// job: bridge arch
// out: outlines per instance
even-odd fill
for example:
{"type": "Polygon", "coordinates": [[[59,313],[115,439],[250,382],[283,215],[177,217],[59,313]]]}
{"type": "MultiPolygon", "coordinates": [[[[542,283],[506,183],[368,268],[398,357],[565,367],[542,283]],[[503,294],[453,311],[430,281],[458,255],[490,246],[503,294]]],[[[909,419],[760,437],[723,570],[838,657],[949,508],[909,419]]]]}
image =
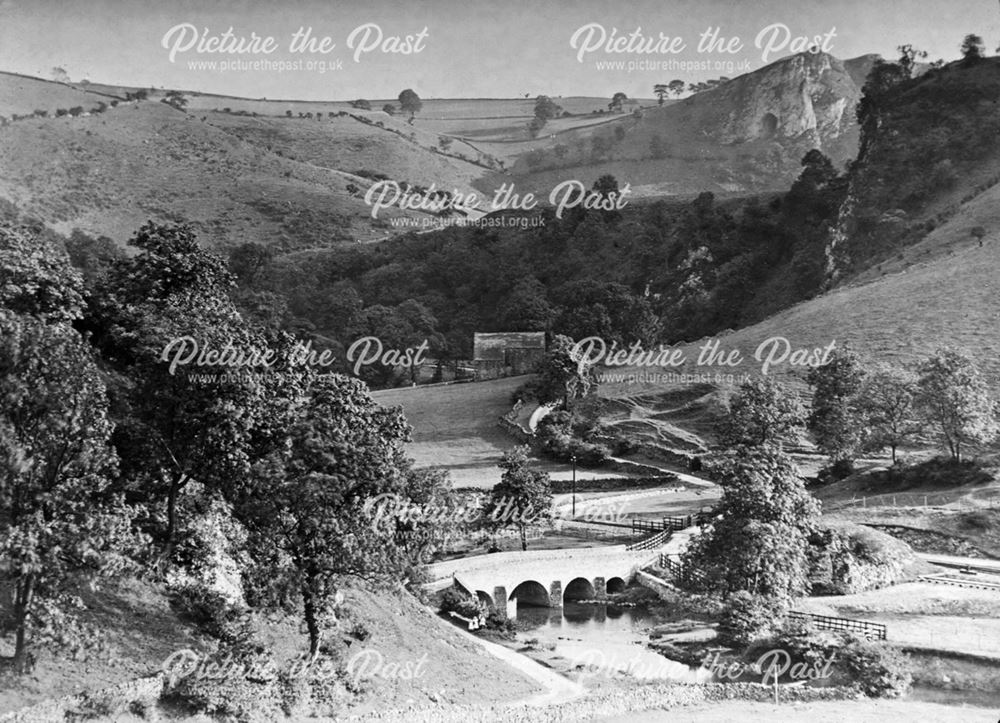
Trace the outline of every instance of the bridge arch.
{"type": "Polygon", "coordinates": [[[493,598],[490,594],[485,591],[481,590],[476,590],[475,593],[476,598],[482,603],[486,605],[490,610],[494,610],[495,606],[493,598]]]}
{"type": "Polygon", "coordinates": [[[509,595],[509,600],[516,600],[518,606],[550,607],[549,591],[540,582],[533,580],[526,580],[516,586],[509,595]]]}
{"type": "Polygon", "coordinates": [[[582,577],[578,577],[569,581],[563,588],[563,598],[565,601],[584,600],[592,600],[596,598],[596,592],[594,584],[586,578],[582,577]]]}
{"type": "Polygon", "coordinates": [[[620,577],[610,577],[606,583],[606,589],[608,594],[616,594],[624,592],[626,587],[626,583],[624,579],[620,577]]]}

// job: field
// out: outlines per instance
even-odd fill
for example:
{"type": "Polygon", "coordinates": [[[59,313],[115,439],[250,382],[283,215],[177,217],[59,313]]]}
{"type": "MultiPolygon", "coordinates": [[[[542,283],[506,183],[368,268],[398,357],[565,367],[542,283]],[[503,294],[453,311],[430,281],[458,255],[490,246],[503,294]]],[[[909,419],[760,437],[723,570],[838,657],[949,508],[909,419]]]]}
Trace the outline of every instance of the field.
{"type": "Polygon", "coordinates": [[[404,388],[373,392],[374,399],[383,406],[402,406],[404,414],[414,428],[413,441],[407,449],[417,466],[448,469],[455,484],[459,486],[473,485],[483,480],[499,481],[500,471],[496,465],[503,453],[515,445],[515,440],[497,426],[497,419],[511,408],[511,394],[524,382],[523,378],[514,377],[495,381],[431,387],[404,388]]]}
{"type": "Polygon", "coordinates": [[[107,103],[117,95],[108,88],[75,87],[71,85],[49,81],[8,73],[0,73],[0,116],[9,118],[16,114],[21,115],[31,114],[37,110],[43,110],[53,114],[58,107],[68,109],[75,106],[80,106],[88,110],[103,101],[107,103]]]}

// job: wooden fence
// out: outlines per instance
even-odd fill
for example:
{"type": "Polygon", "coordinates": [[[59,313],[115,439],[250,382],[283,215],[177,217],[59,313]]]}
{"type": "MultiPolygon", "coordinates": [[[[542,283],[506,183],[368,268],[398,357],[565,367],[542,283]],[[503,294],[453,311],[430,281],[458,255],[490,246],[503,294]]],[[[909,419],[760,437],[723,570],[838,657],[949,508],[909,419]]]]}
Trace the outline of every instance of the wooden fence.
{"type": "Polygon", "coordinates": [[[695,514],[683,516],[667,516],[659,520],[637,519],[632,519],[632,528],[635,533],[647,533],[663,531],[676,531],[685,529],[696,525],[701,526],[711,520],[712,514],[704,511],[695,514]]]}
{"type": "Polygon", "coordinates": [[[870,640],[887,640],[887,629],[884,624],[860,620],[793,611],[788,613],[788,619],[811,623],[816,627],[822,629],[858,633],[870,640]]]}

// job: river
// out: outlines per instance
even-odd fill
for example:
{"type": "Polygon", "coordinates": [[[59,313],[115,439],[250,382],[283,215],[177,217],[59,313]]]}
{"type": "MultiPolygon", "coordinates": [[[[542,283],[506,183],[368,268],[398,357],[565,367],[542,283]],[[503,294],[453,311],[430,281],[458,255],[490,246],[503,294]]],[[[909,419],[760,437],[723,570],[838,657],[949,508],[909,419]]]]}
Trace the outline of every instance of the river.
{"type": "Polygon", "coordinates": [[[517,618],[523,637],[537,639],[539,648],[550,649],[570,662],[570,667],[587,666],[579,672],[582,683],[589,676],[611,676],[623,672],[639,680],[665,680],[688,683],[706,682],[710,677],[709,671],[692,669],[685,665],[668,659],[646,647],[648,640],[648,627],[653,622],[648,612],[641,607],[622,608],[612,605],[601,605],[567,601],[562,609],[535,607],[524,605],[518,607],[517,618]]]}

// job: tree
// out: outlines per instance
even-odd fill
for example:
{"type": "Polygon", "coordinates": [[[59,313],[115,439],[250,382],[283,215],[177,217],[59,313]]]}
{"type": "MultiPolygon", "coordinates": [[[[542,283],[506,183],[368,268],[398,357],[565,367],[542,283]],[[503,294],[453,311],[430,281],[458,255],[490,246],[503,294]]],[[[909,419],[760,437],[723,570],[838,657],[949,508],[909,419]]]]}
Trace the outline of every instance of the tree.
{"type": "Polygon", "coordinates": [[[135,511],[107,492],[115,472],[116,458],[108,443],[112,428],[107,416],[108,402],[100,374],[88,349],[70,325],[0,311],[0,571],[12,591],[11,626],[15,632],[14,669],[25,673],[33,666],[30,651],[33,636],[81,649],[85,646],[72,612],[81,606],[76,590],[80,582],[118,576],[128,567],[126,554],[134,548],[131,524],[135,511]]]}
{"type": "Polygon", "coordinates": [[[855,112],[861,131],[861,143],[859,151],[859,158],[863,158],[877,135],[881,122],[886,98],[892,89],[909,79],[908,71],[896,63],[889,63],[877,57],[862,88],[862,96],[856,107],[855,112]]]}
{"type": "Polygon", "coordinates": [[[668,85],[668,89],[674,96],[678,97],[683,93],[685,89],[685,85],[684,81],[677,79],[671,81],[668,85]]]}
{"type": "Polygon", "coordinates": [[[917,393],[917,377],[912,372],[894,367],[883,365],[866,376],[860,394],[866,425],[870,432],[865,444],[866,449],[877,451],[890,448],[893,465],[897,460],[897,450],[918,432],[920,428],[916,422],[915,402],[917,393]]]}
{"type": "Polygon", "coordinates": [[[548,473],[528,467],[528,446],[519,446],[505,453],[499,465],[504,470],[499,483],[494,486],[484,507],[483,516],[491,528],[500,529],[512,526],[519,530],[522,550],[527,550],[526,530],[529,526],[550,520],[552,516],[552,495],[548,473]]]}
{"type": "MultiPolygon", "coordinates": [[[[164,559],[169,558],[180,521],[178,505],[181,493],[194,480],[211,489],[223,491],[247,474],[251,463],[271,436],[268,428],[275,418],[268,407],[276,398],[262,377],[243,373],[221,374],[229,369],[218,367],[199,370],[220,376],[201,382],[189,376],[185,367],[172,368],[173,359],[196,346],[200,351],[229,349],[245,355],[268,348],[268,341],[242,319],[229,295],[235,283],[222,258],[201,249],[190,227],[147,223],[130,242],[141,253],[116,262],[104,281],[95,289],[85,324],[114,375],[114,390],[120,421],[114,439],[124,474],[137,496],[163,499],[165,520],[157,527],[164,546],[164,559]],[[192,342],[176,343],[187,337],[192,342]]],[[[272,345],[279,354],[292,344],[288,336],[276,335],[272,345]]]]}
{"type": "Polygon", "coordinates": [[[807,427],[816,439],[818,448],[829,456],[832,462],[852,462],[863,442],[867,425],[864,417],[860,394],[865,380],[865,372],[859,356],[849,349],[841,349],[834,352],[827,364],[811,368],[807,375],[807,382],[813,387],[812,408],[807,421],[807,427]]]}
{"type": "Polygon", "coordinates": [[[728,415],[720,424],[718,429],[721,443],[728,447],[743,446],[750,447],[781,446],[782,440],[800,429],[804,420],[804,411],[799,401],[782,386],[771,378],[764,377],[744,382],[730,401],[728,415]]]}
{"type": "Polygon", "coordinates": [[[684,563],[704,572],[704,586],[708,591],[727,597],[740,591],[788,606],[793,598],[808,592],[808,537],[814,531],[819,515],[819,504],[807,491],[795,465],[786,455],[772,448],[745,449],[718,462],[714,477],[724,490],[721,501],[715,511],[715,519],[702,534],[694,538],[684,556],[684,563]]]}
{"type": "Polygon", "coordinates": [[[963,57],[963,61],[967,66],[978,62],[985,56],[985,45],[982,37],[971,33],[964,37],[961,47],[961,52],[963,57]]]}
{"type": "Polygon", "coordinates": [[[989,393],[988,387],[972,359],[964,353],[945,348],[939,350],[921,365],[919,371],[918,407],[927,421],[936,426],[954,461],[961,461],[963,447],[990,442],[997,436],[996,404],[989,393]]]}
{"type": "Polygon", "coordinates": [[[543,404],[559,402],[568,407],[576,399],[585,397],[596,390],[598,380],[593,371],[593,362],[578,358],[574,352],[575,342],[565,335],[555,335],[549,349],[540,364],[535,385],[535,393],[538,401],[543,404]]]}
{"type": "Polygon", "coordinates": [[[184,110],[189,100],[184,96],[182,92],[175,90],[168,91],[163,99],[163,102],[179,110],[184,110]]]}
{"type": "Polygon", "coordinates": [[[351,577],[375,584],[399,579],[409,561],[395,542],[397,519],[390,515],[381,518],[375,501],[386,496],[405,500],[407,484],[403,445],[409,440],[409,430],[399,408],[387,409],[377,406],[361,381],[337,374],[308,374],[294,405],[282,417],[285,442],[259,463],[234,495],[234,514],[248,529],[250,550],[256,565],[251,581],[249,598],[258,605],[275,608],[297,597],[308,634],[311,656],[318,653],[340,589],[351,577]]]}
{"type": "Polygon", "coordinates": [[[529,124],[529,131],[533,137],[537,136],[549,120],[559,116],[563,109],[549,97],[544,95],[539,95],[536,99],[534,109],[534,116],[532,120],[529,124]]]}
{"type": "Polygon", "coordinates": [[[56,321],[69,321],[80,317],[83,304],[83,285],[81,275],[72,266],[64,253],[60,253],[45,235],[23,226],[0,225],[0,307],[19,314],[25,314],[56,321]]]}
{"type": "Polygon", "coordinates": [[[903,70],[907,78],[912,78],[917,59],[926,59],[928,55],[927,51],[916,50],[911,44],[906,44],[897,47],[898,52],[900,52],[900,57],[898,64],[903,70]]]}
{"type": "Polygon", "coordinates": [[[417,93],[410,89],[405,89],[399,94],[398,99],[400,109],[405,113],[410,113],[409,122],[412,123],[415,115],[422,109],[422,102],[417,93]]]}
{"type": "Polygon", "coordinates": [[[623,105],[628,99],[627,95],[623,92],[616,92],[608,106],[609,110],[621,112],[623,108],[623,105]]]}
{"type": "Polygon", "coordinates": [[[370,101],[363,99],[356,99],[358,100],[351,101],[350,104],[353,108],[369,111],[372,107],[370,101]]]}
{"type": "Polygon", "coordinates": [[[392,103],[388,103],[382,106],[382,111],[391,116],[396,113],[396,108],[392,103]]]}
{"type": "Polygon", "coordinates": [[[658,105],[663,106],[665,98],[669,93],[670,91],[667,85],[661,83],[659,84],[655,84],[653,88],[654,92],[658,99],[658,105]]]}
{"type": "Polygon", "coordinates": [[[592,189],[600,194],[602,198],[608,198],[613,194],[617,195],[619,192],[619,187],[617,179],[612,174],[602,174],[594,183],[592,189]]]}
{"type": "Polygon", "coordinates": [[[549,97],[544,95],[540,95],[536,97],[534,109],[534,116],[544,121],[546,121],[559,116],[563,109],[549,97]]]}
{"type": "Polygon", "coordinates": [[[533,277],[518,282],[499,306],[498,311],[498,319],[499,329],[503,331],[543,331],[547,330],[555,314],[554,310],[547,300],[546,290],[543,284],[533,277]]]}

